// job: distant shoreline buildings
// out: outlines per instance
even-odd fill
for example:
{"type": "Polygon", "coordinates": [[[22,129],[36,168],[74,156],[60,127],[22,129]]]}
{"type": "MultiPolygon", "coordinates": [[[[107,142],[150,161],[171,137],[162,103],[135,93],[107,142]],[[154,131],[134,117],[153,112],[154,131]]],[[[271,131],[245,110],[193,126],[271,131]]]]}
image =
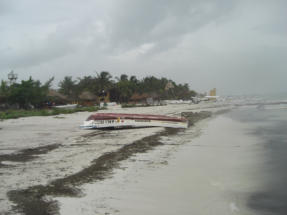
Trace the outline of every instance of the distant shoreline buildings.
{"type": "Polygon", "coordinates": [[[209,96],[216,96],[216,88],[212,88],[214,89],[210,90],[209,96]]]}

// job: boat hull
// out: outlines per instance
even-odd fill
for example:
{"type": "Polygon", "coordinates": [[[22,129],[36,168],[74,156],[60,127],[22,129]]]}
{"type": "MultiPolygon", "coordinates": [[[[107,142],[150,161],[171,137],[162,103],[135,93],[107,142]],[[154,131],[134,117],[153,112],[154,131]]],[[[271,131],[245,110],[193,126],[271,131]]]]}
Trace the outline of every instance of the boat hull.
{"type": "Polygon", "coordinates": [[[116,128],[129,128],[152,127],[160,127],[181,128],[188,128],[188,122],[186,119],[182,118],[171,117],[158,115],[143,115],[121,114],[96,114],[90,116],[84,123],[80,128],[91,129],[116,128]]]}

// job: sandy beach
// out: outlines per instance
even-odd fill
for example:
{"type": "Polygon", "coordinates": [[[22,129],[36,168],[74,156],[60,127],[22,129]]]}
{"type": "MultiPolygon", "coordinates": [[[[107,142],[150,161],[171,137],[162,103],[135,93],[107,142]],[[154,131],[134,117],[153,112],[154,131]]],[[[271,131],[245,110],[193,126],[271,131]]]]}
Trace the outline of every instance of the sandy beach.
{"type": "Polygon", "coordinates": [[[287,40],[287,0],[238,0],[225,1],[215,0],[154,1],[134,0],[89,0],[85,1],[67,0],[29,1],[0,0],[0,194],[0,215],[287,215],[287,40]]]}
{"type": "Polygon", "coordinates": [[[164,106],[122,109],[115,107],[111,110],[104,111],[178,115],[182,112],[199,112],[205,110],[213,112],[213,116],[199,121],[189,128],[184,130],[170,130],[162,128],[148,128],[104,131],[96,130],[82,130],[78,127],[91,113],[80,113],[50,117],[33,117],[10,120],[0,122],[1,131],[0,172],[1,177],[0,190],[0,210],[1,214],[69,214],[257,214],[253,210],[247,207],[248,196],[252,192],[260,189],[261,165],[264,154],[259,143],[260,139],[248,134],[249,126],[234,120],[221,113],[232,107],[225,104],[205,103],[197,105],[180,104],[164,106]]]}
{"type": "Polygon", "coordinates": [[[262,151],[258,145],[260,141],[245,134],[249,127],[225,117],[219,116],[214,119],[202,121],[189,130],[170,137],[160,139],[164,144],[151,152],[143,154],[138,154],[120,163],[120,168],[114,171],[113,177],[98,183],[83,185],[85,196],[79,199],[71,198],[57,198],[61,206],[61,214],[161,214],[258,214],[247,207],[249,194],[261,189],[259,181],[262,176],[260,170],[262,159],[262,151]]]}

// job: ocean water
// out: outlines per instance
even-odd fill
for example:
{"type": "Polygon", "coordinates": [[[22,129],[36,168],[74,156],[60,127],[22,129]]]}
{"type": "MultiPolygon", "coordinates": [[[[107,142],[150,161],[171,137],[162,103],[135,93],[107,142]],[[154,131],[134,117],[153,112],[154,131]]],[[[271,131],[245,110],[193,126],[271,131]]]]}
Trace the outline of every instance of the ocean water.
{"type": "Polygon", "coordinates": [[[287,104],[280,104],[278,105],[267,105],[260,108],[253,107],[238,109],[231,112],[229,116],[234,119],[252,126],[249,132],[250,134],[260,138],[260,142],[265,152],[265,156],[261,166],[261,170],[262,177],[258,183],[263,184],[262,188],[250,194],[248,201],[248,206],[259,214],[274,215],[276,214],[281,215],[287,214],[287,104]]]}

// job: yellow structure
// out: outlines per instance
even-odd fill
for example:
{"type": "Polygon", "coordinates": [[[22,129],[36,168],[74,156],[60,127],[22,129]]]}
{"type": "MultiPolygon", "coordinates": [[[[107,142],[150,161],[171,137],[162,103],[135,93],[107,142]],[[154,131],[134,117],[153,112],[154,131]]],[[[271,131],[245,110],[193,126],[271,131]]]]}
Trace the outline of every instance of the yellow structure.
{"type": "Polygon", "coordinates": [[[99,96],[100,102],[102,102],[106,103],[110,102],[110,93],[109,92],[105,92],[104,89],[101,94],[99,96]]]}
{"type": "Polygon", "coordinates": [[[216,96],[216,88],[212,88],[214,89],[210,90],[209,96],[216,96]]]}
{"type": "Polygon", "coordinates": [[[109,103],[110,101],[110,93],[108,91],[105,97],[104,96],[104,101],[105,103],[109,103]]]}

